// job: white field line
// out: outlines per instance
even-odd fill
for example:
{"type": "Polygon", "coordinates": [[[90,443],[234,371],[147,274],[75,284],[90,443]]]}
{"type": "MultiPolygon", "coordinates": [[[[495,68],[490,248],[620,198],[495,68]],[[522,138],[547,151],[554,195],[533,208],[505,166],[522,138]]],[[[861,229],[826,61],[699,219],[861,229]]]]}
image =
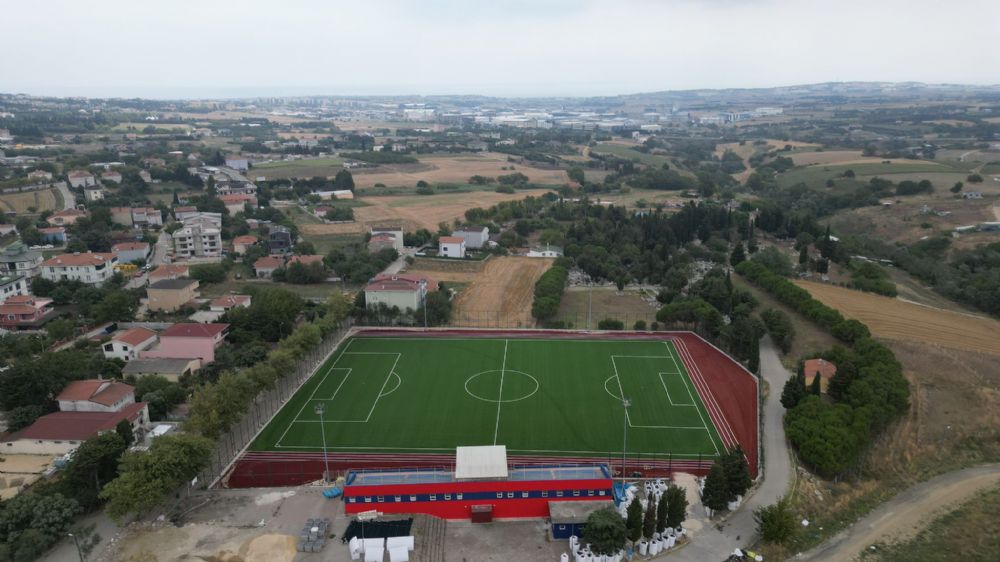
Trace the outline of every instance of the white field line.
{"type": "Polygon", "coordinates": [[[713,395],[707,382],[702,377],[699,367],[684,345],[683,341],[674,340],[678,353],[689,358],[690,367],[689,374],[702,399],[703,404],[716,424],[716,428],[722,441],[723,448],[728,448],[738,442],[735,435],[713,395]]]}
{"type": "MultiPolygon", "coordinates": [[[[713,446],[716,450],[716,454],[720,454],[720,452],[710,429],[708,425],[705,420],[700,408],[695,408],[704,426],[704,430],[708,433],[709,438],[713,446]]],[[[673,358],[673,354],[671,352],[671,358],[679,372],[681,372],[677,360],[673,358]]],[[[670,349],[664,341],[664,344],[668,350],[670,349]]]]}
{"type": "Polygon", "coordinates": [[[281,446],[280,444],[302,412],[313,398],[316,392],[323,384],[330,373],[334,370],[335,366],[352,345],[355,340],[352,338],[344,349],[330,367],[329,367],[321,380],[314,389],[307,400],[304,403],[293,419],[288,425],[280,438],[275,443],[276,447],[281,446]]]}
{"type": "Polygon", "coordinates": [[[494,440],[493,444],[496,445],[498,437],[499,424],[502,405],[502,395],[506,362],[509,341],[505,340],[504,352],[501,371],[501,378],[497,403],[497,411],[495,429],[494,440]]]}

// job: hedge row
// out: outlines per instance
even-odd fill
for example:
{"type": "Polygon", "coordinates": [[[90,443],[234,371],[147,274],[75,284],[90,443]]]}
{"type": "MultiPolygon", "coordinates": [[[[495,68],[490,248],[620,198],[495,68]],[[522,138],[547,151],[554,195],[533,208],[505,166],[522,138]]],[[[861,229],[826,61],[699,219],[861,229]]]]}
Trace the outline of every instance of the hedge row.
{"type": "Polygon", "coordinates": [[[539,320],[548,320],[555,316],[558,311],[568,278],[568,270],[560,265],[554,265],[541,276],[536,283],[534,293],[534,300],[532,308],[532,315],[539,320]]]}

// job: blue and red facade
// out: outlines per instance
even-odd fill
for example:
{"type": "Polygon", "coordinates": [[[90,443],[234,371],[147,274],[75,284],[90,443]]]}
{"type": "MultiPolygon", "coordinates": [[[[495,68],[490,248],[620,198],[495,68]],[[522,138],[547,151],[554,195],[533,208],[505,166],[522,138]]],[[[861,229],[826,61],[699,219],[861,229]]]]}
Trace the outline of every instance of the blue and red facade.
{"type": "Polygon", "coordinates": [[[345,513],[353,514],[374,510],[384,513],[423,513],[447,519],[471,519],[474,506],[490,506],[493,518],[536,518],[549,516],[549,501],[607,501],[613,499],[613,483],[606,465],[586,467],[553,467],[547,472],[550,477],[544,477],[545,472],[533,469],[520,474],[517,469],[511,470],[511,479],[491,480],[457,481],[446,471],[424,472],[425,479],[439,481],[416,483],[393,483],[392,475],[399,474],[397,481],[403,482],[402,473],[366,473],[365,476],[375,476],[379,483],[365,484],[359,473],[349,473],[344,491],[345,513]],[[573,478],[589,472],[591,477],[573,478]]]}

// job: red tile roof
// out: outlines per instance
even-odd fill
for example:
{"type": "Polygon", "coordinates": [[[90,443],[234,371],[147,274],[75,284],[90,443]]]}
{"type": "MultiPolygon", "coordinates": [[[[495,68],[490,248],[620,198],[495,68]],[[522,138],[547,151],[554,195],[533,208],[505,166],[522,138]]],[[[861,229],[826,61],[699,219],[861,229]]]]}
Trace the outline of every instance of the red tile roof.
{"type": "Polygon", "coordinates": [[[366,292],[389,291],[418,291],[421,281],[427,281],[427,291],[432,291],[437,289],[437,282],[433,280],[422,277],[402,275],[391,275],[379,274],[369,282],[365,289],[366,292]]]}
{"type": "Polygon", "coordinates": [[[288,265],[295,263],[299,263],[303,265],[308,265],[314,263],[323,263],[323,255],[297,255],[292,257],[288,261],[288,265]]]}
{"type": "Polygon", "coordinates": [[[251,302],[251,295],[227,295],[229,296],[224,296],[211,301],[210,307],[218,307],[227,309],[242,305],[242,304],[251,302]]]}
{"type": "Polygon", "coordinates": [[[179,323],[172,326],[160,334],[160,338],[169,337],[210,338],[214,338],[229,327],[229,324],[221,323],[179,323]]]}
{"type": "Polygon", "coordinates": [[[831,377],[836,373],[837,369],[835,365],[823,359],[810,359],[805,361],[804,366],[804,373],[808,383],[818,372],[821,376],[821,378],[827,379],[831,377]]]}
{"type": "Polygon", "coordinates": [[[36,229],[41,233],[46,234],[50,234],[65,233],[66,229],[63,227],[44,227],[36,229]]]}
{"type": "Polygon", "coordinates": [[[44,267],[90,266],[94,266],[109,263],[117,258],[113,253],[90,253],[70,254],[62,254],[49,259],[40,264],[44,267]]]}
{"type": "Polygon", "coordinates": [[[107,406],[111,406],[130,394],[134,394],[134,387],[124,383],[113,381],[94,379],[70,382],[58,396],[56,400],[73,401],[88,401],[107,406]]]}
{"type": "Polygon", "coordinates": [[[81,170],[74,170],[67,173],[68,177],[94,177],[91,173],[81,170]]]}
{"type": "Polygon", "coordinates": [[[260,258],[254,262],[254,269],[257,270],[276,269],[280,267],[284,264],[284,260],[282,258],[271,256],[266,256],[260,258]]]}
{"type": "Polygon", "coordinates": [[[439,243],[460,243],[464,241],[464,239],[460,237],[450,236],[443,236],[439,238],[439,243]]]}
{"type": "Polygon", "coordinates": [[[189,272],[189,267],[185,265],[165,264],[159,266],[149,274],[150,279],[163,278],[180,277],[187,276],[189,272]]]}
{"type": "Polygon", "coordinates": [[[42,416],[32,425],[3,439],[5,441],[15,441],[21,439],[44,440],[68,440],[83,441],[102,432],[113,430],[120,421],[125,420],[134,421],[145,407],[146,403],[140,402],[128,406],[117,412],[96,412],[62,411],[42,416]]]}
{"type": "Polygon", "coordinates": [[[156,336],[156,332],[148,329],[139,327],[120,332],[112,337],[112,341],[119,341],[134,346],[136,346],[156,336]]]}
{"type": "Polygon", "coordinates": [[[238,236],[233,239],[233,244],[254,244],[258,241],[257,237],[250,235],[245,235],[241,236],[238,236]]]}
{"type": "Polygon", "coordinates": [[[123,242],[113,245],[112,248],[113,252],[129,251],[134,250],[149,250],[149,244],[144,242],[123,242]]]}

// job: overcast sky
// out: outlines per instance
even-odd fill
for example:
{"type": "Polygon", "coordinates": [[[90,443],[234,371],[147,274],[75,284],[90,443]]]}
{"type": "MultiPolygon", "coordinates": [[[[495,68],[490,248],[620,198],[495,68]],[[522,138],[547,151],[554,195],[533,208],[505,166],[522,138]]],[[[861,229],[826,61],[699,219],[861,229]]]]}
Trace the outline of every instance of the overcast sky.
{"type": "Polygon", "coordinates": [[[1000,0],[352,0],[37,0],[29,2],[5,0],[0,11],[5,21],[0,66],[0,91],[58,95],[170,97],[319,94],[479,94],[505,96],[618,94],[673,89],[776,86],[831,81],[907,81],[1000,84],[1000,0]]]}

